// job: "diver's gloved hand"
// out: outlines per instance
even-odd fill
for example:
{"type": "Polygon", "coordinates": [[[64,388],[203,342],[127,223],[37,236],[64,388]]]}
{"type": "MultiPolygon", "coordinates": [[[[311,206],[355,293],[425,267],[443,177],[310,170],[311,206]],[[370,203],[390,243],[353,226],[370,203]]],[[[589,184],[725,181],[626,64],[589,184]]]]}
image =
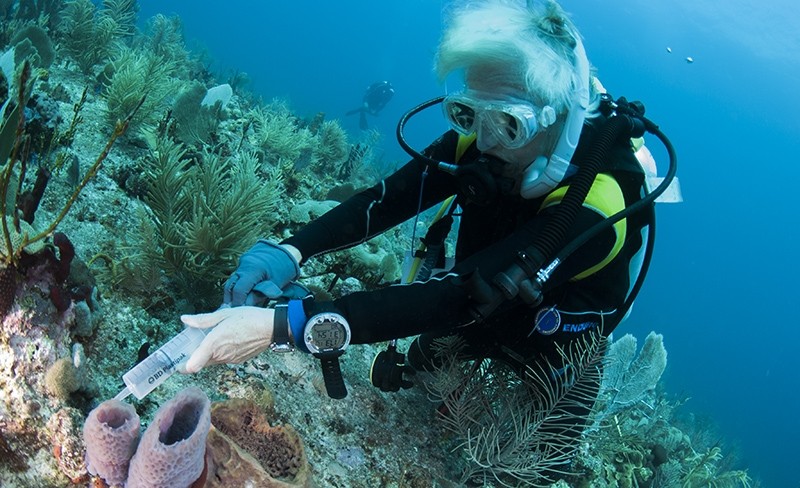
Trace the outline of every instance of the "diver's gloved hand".
{"type": "Polygon", "coordinates": [[[373,385],[385,392],[398,392],[400,388],[407,389],[413,387],[413,382],[405,378],[403,374],[414,375],[416,372],[411,366],[405,363],[405,355],[397,351],[395,345],[390,345],[386,350],[379,353],[374,360],[370,372],[370,378],[373,385]]]}
{"type": "Polygon", "coordinates": [[[301,298],[308,293],[296,296],[303,292],[297,289],[297,285],[292,283],[300,274],[300,267],[292,254],[282,246],[263,239],[257,242],[254,246],[240,257],[238,267],[225,283],[223,303],[234,307],[242,305],[255,306],[262,304],[270,299],[285,298],[301,298]]]}

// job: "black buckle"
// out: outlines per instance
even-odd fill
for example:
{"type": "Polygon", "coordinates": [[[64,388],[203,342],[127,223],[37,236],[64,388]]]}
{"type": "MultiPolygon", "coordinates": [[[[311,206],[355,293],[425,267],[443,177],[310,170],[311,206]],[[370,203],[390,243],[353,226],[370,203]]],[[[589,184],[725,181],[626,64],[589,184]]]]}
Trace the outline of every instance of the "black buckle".
{"type": "Polygon", "coordinates": [[[275,314],[273,324],[273,333],[272,342],[269,347],[272,352],[285,353],[294,351],[294,344],[291,342],[289,334],[288,311],[288,303],[279,303],[274,307],[275,314]]]}

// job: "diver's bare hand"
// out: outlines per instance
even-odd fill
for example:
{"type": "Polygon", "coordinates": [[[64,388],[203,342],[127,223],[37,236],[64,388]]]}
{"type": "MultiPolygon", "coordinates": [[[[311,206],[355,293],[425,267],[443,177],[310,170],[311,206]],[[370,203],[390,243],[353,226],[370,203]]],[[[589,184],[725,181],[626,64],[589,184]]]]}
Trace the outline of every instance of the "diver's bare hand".
{"type": "Polygon", "coordinates": [[[214,327],[186,363],[185,372],[195,373],[207,365],[235,363],[241,363],[254,357],[266,349],[272,341],[274,310],[259,307],[241,306],[242,307],[225,308],[209,313],[181,316],[182,321],[186,326],[205,329],[214,327]]]}

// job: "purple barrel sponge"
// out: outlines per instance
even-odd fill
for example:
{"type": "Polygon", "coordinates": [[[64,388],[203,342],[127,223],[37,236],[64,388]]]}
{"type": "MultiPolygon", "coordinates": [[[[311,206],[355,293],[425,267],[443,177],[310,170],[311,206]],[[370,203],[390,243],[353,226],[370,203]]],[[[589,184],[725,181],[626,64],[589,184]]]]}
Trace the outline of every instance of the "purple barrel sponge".
{"type": "Polygon", "coordinates": [[[127,477],[129,462],[137,446],[140,430],[140,419],[132,406],[117,400],[112,399],[104,402],[90,412],[84,424],[83,435],[86,447],[86,463],[88,472],[105,480],[109,485],[122,484],[127,477]]]}
{"type": "Polygon", "coordinates": [[[131,462],[126,488],[155,488],[164,487],[187,488],[199,478],[204,470],[206,441],[211,424],[210,419],[210,401],[203,391],[195,387],[190,387],[178,393],[173,399],[161,406],[143,435],[138,448],[131,462]]]}

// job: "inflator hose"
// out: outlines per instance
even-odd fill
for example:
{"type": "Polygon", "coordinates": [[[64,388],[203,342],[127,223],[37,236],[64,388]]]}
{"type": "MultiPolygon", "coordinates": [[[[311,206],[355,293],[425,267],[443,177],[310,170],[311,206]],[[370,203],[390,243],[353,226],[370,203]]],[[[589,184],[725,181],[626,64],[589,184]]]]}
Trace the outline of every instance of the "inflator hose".
{"type": "MultiPolygon", "coordinates": [[[[478,320],[484,320],[504,301],[519,297],[527,304],[533,306],[538,305],[542,298],[542,286],[534,286],[532,279],[536,278],[546,261],[555,255],[589,192],[611,149],[619,140],[642,136],[645,131],[645,124],[637,118],[621,114],[609,118],[594,142],[592,148],[585,161],[581,162],[558,208],[531,246],[518,253],[517,260],[505,272],[501,272],[494,276],[492,282],[495,286],[490,293],[486,292],[491,289],[481,282],[480,277],[472,276],[467,285],[473,288],[472,293],[476,300],[471,313],[478,320]]],[[[582,234],[578,239],[586,237],[582,234]]],[[[571,241],[567,247],[575,242],[571,241]]]]}
{"type": "MultiPolygon", "coordinates": [[[[580,162],[579,169],[573,178],[559,206],[559,210],[548,221],[545,227],[533,245],[540,256],[547,257],[554,256],[587,196],[610,150],[616,142],[622,138],[640,137],[644,132],[644,125],[635,121],[637,120],[624,115],[610,118],[603,130],[593,142],[592,149],[586,160],[580,162]]],[[[537,269],[544,263],[538,263],[537,269]]]]}
{"type": "Polygon", "coordinates": [[[645,126],[647,132],[656,136],[662,143],[667,151],[670,164],[667,172],[661,183],[644,197],[630,206],[595,225],[567,244],[554,259],[562,262],[587,241],[615,223],[629,216],[642,211],[648,211],[648,239],[641,268],[634,284],[624,304],[616,312],[616,319],[621,320],[630,308],[641,288],[650,265],[655,239],[655,229],[654,206],[656,199],[665,192],[675,178],[677,171],[677,154],[671,142],[655,123],[644,117],[639,117],[645,126]]]}

